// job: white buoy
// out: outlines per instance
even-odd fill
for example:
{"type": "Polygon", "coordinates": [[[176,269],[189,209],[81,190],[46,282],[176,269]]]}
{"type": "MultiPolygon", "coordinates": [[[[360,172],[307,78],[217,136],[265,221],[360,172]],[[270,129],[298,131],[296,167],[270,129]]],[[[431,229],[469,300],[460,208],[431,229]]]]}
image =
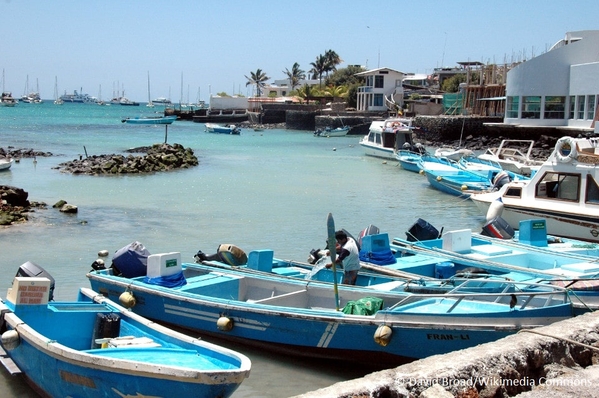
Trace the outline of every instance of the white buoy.
{"type": "Polygon", "coordinates": [[[233,327],[233,322],[230,318],[223,316],[221,316],[217,321],[217,328],[222,331],[230,331],[233,327]]]}
{"type": "Polygon", "coordinates": [[[495,218],[501,216],[504,206],[501,197],[499,197],[491,202],[488,210],[486,216],[486,222],[490,221],[495,218]]]}
{"type": "Polygon", "coordinates": [[[382,346],[387,346],[391,340],[392,330],[389,326],[385,325],[380,325],[375,332],[374,337],[374,341],[378,344],[382,346]]]}
{"type": "Polygon", "coordinates": [[[12,350],[19,346],[20,342],[20,338],[19,333],[15,330],[9,330],[2,333],[1,338],[2,346],[7,350],[12,350]]]}

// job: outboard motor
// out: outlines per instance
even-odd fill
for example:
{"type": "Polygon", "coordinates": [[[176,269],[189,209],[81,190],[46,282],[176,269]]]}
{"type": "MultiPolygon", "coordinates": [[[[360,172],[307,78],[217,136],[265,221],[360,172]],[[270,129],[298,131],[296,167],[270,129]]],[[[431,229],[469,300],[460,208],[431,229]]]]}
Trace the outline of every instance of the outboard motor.
{"type": "Polygon", "coordinates": [[[438,239],[442,234],[432,225],[426,221],[420,218],[418,218],[417,222],[413,224],[407,232],[406,231],[407,240],[411,242],[438,239]]]}
{"type": "Polygon", "coordinates": [[[55,281],[53,277],[46,271],[40,266],[32,262],[28,261],[20,266],[17,272],[16,277],[44,277],[50,280],[49,302],[53,300],[53,293],[55,286],[55,281]]]}
{"type": "Polygon", "coordinates": [[[505,171],[500,171],[493,179],[493,188],[498,190],[499,189],[504,185],[509,182],[511,181],[509,174],[505,171]]]}

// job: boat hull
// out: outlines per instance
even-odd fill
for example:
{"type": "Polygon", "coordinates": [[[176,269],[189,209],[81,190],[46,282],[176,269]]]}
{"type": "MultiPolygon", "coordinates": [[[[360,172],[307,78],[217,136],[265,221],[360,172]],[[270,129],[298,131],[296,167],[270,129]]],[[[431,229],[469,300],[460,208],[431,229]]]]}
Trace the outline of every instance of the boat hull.
{"type": "MultiPolygon", "coordinates": [[[[502,196],[503,208],[501,212],[501,216],[513,229],[518,229],[521,221],[533,219],[546,219],[547,233],[568,238],[577,239],[593,242],[599,242],[599,220],[594,215],[588,215],[566,211],[563,207],[530,207],[521,205],[502,196]]],[[[503,190],[497,192],[482,194],[475,194],[470,197],[483,214],[488,214],[491,203],[501,196],[503,190]]]]}
{"type": "MultiPolygon", "coordinates": [[[[134,280],[110,276],[100,272],[93,272],[88,275],[92,287],[108,297],[116,298],[128,288],[138,300],[133,311],[159,321],[176,325],[202,333],[299,355],[373,363],[400,364],[406,361],[444,353],[492,341],[516,332],[522,325],[519,319],[515,324],[505,318],[491,316],[471,317],[472,313],[441,316],[431,314],[381,311],[372,316],[347,315],[335,309],[333,290],[326,286],[328,304],[325,309],[319,305],[297,308],[291,304],[308,296],[308,289],[318,289],[313,283],[306,287],[306,282],[298,282],[298,291],[276,297],[276,293],[269,293],[265,299],[241,301],[225,298],[221,299],[200,294],[202,288],[188,277],[187,292],[185,287],[175,290],[145,284],[134,280]],[[393,331],[393,339],[385,346],[377,344],[374,338],[378,328],[387,324],[393,331]],[[216,326],[221,317],[226,317],[232,326],[227,330],[219,330],[216,326]]],[[[565,319],[571,310],[569,306],[550,312],[530,313],[525,322],[545,324],[549,318],[565,319]]],[[[339,293],[341,303],[346,303],[348,292],[343,290],[339,293]]],[[[227,292],[224,287],[211,286],[211,292],[227,292]]],[[[403,297],[403,293],[394,295],[398,301],[403,297]]],[[[371,293],[375,298],[379,292],[372,289],[371,293]]],[[[521,315],[510,312],[508,316],[521,315]]]]}
{"type": "Polygon", "coordinates": [[[134,314],[125,314],[126,310],[112,303],[104,304],[105,299],[89,289],[82,289],[79,302],[53,302],[49,304],[9,306],[0,302],[3,318],[3,324],[9,333],[18,336],[18,340],[2,339],[4,353],[16,366],[35,390],[43,396],[56,397],[108,397],[143,396],[162,397],[173,396],[205,398],[230,396],[249,374],[250,360],[240,354],[184,335],[155,324],[134,314]],[[99,315],[116,314],[120,316],[116,335],[110,334],[111,338],[102,340],[112,342],[121,339],[116,346],[94,348],[95,336],[104,337],[106,331],[114,331],[115,327],[103,325],[97,329],[99,315]],[[141,337],[145,342],[127,346],[119,344],[131,340],[132,336],[141,337]]]}
{"type": "Polygon", "coordinates": [[[175,116],[165,116],[163,117],[149,117],[127,118],[122,121],[128,124],[154,125],[158,125],[171,124],[178,118],[175,116]]]}

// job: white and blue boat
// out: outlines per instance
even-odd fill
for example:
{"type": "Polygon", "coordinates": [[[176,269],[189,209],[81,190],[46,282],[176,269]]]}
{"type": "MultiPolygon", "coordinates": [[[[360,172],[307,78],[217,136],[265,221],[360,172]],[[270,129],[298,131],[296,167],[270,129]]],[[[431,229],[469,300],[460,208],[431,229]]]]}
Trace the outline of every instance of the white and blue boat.
{"type": "Polygon", "coordinates": [[[366,155],[386,159],[395,159],[396,152],[401,149],[405,149],[405,145],[413,146],[413,132],[414,128],[412,119],[399,117],[387,119],[383,121],[373,121],[369,128],[369,133],[360,140],[360,144],[364,149],[366,155]]]}
{"type": "Polygon", "coordinates": [[[21,268],[34,269],[36,277],[19,276],[15,278],[4,302],[0,302],[2,330],[0,361],[10,373],[22,375],[41,396],[58,397],[198,397],[205,398],[230,396],[250,374],[251,361],[244,355],[190,336],[179,333],[146,319],[88,288],[81,288],[77,301],[52,301],[53,279],[44,273],[38,274],[34,263],[25,263],[21,268]]]}
{"type": "Polygon", "coordinates": [[[131,117],[122,119],[123,123],[131,124],[152,125],[160,125],[171,124],[177,120],[177,116],[141,116],[137,117],[131,117]]]}
{"type": "MultiPolygon", "coordinates": [[[[118,268],[96,269],[87,274],[93,289],[116,301],[124,293],[136,298],[132,311],[164,323],[177,325],[203,334],[297,355],[363,362],[397,364],[409,360],[452,351],[495,340],[523,329],[545,325],[572,316],[572,307],[565,290],[547,284],[525,292],[510,282],[501,281],[505,287],[501,292],[472,293],[458,290],[440,295],[421,295],[408,293],[381,284],[370,287],[339,285],[336,289],[328,283],[269,275],[268,268],[272,266],[272,251],[253,251],[248,255],[248,267],[264,271],[260,276],[232,269],[216,269],[207,265],[190,263],[159,267],[186,282],[175,286],[165,286],[144,275],[125,277],[122,263],[118,268]]],[[[155,263],[151,256],[169,257],[165,254],[147,256],[148,266],[155,263]]]]}
{"type": "MultiPolygon", "coordinates": [[[[566,287],[576,299],[572,301],[577,312],[599,309],[599,267],[595,258],[585,253],[586,249],[571,248],[569,252],[558,247],[554,249],[537,244],[531,244],[528,236],[535,235],[535,232],[520,232],[519,245],[506,240],[500,239],[490,239],[486,236],[474,234],[468,229],[446,232],[442,237],[425,240],[394,238],[390,245],[397,258],[396,263],[383,267],[428,278],[453,279],[457,285],[464,278],[499,278],[521,282],[543,283],[566,287]]],[[[533,228],[541,220],[532,220],[528,228],[533,228]]]]}
{"type": "Polygon", "coordinates": [[[493,188],[493,183],[486,177],[471,171],[459,168],[455,162],[445,158],[437,158],[435,159],[424,159],[418,164],[421,169],[421,173],[425,175],[430,185],[434,188],[442,192],[457,196],[467,197],[473,192],[479,192],[488,191],[493,188]]]}
{"type": "Polygon", "coordinates": [[[238,135],[241,133],[241,129],[239,126],[233,125],[222,125],[214,123],[206,123],[205,126],[207,132],[221,134],[238,135]]]}

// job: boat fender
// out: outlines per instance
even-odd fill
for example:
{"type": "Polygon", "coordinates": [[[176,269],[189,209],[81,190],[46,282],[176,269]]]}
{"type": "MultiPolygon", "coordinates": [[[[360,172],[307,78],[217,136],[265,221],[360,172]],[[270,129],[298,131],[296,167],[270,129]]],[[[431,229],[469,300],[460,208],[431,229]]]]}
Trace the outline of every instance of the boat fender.
{"type": "Polygon", "coordinates": [[[437,181],[441,181],[442,179],[442,177],[441,176],[437,176],[436,179],[437,181]]]}
{"type": "Polygon", "coordinates": [[[375,332],[374,337],[374,341],[378,344],[384,347],[388,345],[391,339],[392,331],[392,330],[389,326],[385,325],[380,325],[375,332]]]}
{"type": "Polygon", "coordinates": [[[503,200],[499,197],[491,202],[488,209],[486,216],[486,221],[488,222],[496,218],[501,216],[504,208],[503,200]]]}
{"type": "Polygon", "coordinates": [[[18,347],[20,343],[20,338],[19,333],[15,330],[9,330],[2,333],[1,338],[1,342],[3,347],[7,350],[12,350],[18,347]]]}
{"type": "Polygon", "coordinates": [[[464,183],[461,187],[461,190],[464,191],[468,189],[468,186],[465,184],[464,183]]]}
{"type": "Polygon", "coordinates": [[[575,142],[573,138],[568,136],[566,136],[559,139],[556,144],[555,152],[556,158],[559,162],[563,163],[567,163],[574,159],[576,159],[578,155],[575,142]]]}
{"type": "Polygon", "coordinates": [[[217,321],[217,328],[222,331],[228,332],[228,331],[232,330],[233,326],[233,320],[227,317],[223,316],[221,316],[217,321]]]}
{"type": "Polygon", "coordinates": [[[230,244],[220,244],[217,251],[220,256],[224,262],[232,266],[238,266],[243,265],[247,263],[247,256],[245,252],[237,246],[230,244]]]}
{"type": "Polygon", "coordinates": [[[119,302],[126,308],[133,308],[136,304],[136,300],[132,292],[128,290],[127,290],[119,296],[119,302]]]}

